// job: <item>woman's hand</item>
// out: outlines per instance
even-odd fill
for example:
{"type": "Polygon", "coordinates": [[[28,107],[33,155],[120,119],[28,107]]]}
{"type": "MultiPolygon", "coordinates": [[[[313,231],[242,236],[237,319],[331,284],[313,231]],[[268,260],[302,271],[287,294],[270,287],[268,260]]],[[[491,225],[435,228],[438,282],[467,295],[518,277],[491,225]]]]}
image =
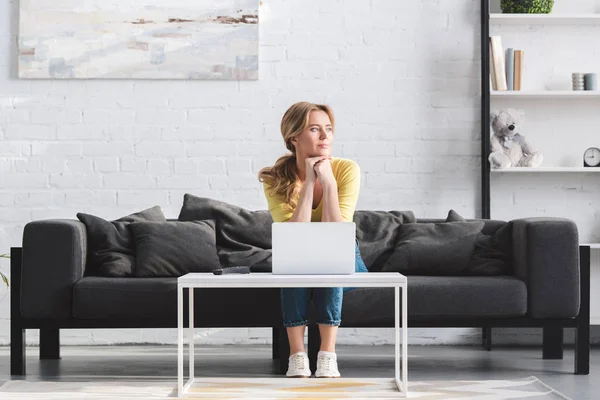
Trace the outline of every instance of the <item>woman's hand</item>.
{"type": "Polygon", "coordinates": [[[331,156],[328,156],[323,159],[317,162],[314,167],[317,176],[320,180],[322,184],[337,184],[332,170],[331,161],[331,156]]]}
{"type": "Polygon", "coordinates": [[[329,156],[319,156],[315,157],[305,158],[305,169],[306,177],[305,181],[310,183],[314,183],[316,181],[317,175],[316,165],[320,162],[329,158],[329,156]]]}

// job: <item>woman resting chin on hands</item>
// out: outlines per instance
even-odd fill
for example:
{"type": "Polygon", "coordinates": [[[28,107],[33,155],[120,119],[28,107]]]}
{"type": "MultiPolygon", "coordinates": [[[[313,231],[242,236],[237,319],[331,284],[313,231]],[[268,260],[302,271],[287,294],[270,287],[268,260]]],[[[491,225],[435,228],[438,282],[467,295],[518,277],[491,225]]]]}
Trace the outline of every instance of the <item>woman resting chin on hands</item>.
{"type": "MultiPolygon", "coordinates": [[[[352,222],[360,188],[360,170],[357,162],[347,159],[331,156],[334,133],[334,116],[329,106],[300,101],[292,106],[284,114],[281,123],[281,131],[286,147],[292,153],[280,157],[273,166],[263,168],[259,173],[273,222],[352,222]]],[[[310,377],[309,360],[304,348],[304,334],[307,323],[309,302],[312,297],[316,311],[316,319],[321,337],[321,347],[318,355],[316,377],[339,377],[335,347],[337,332],[341,319],[343,293],[353,289],[349,288],[282,288],[281,293],[282,314],[290,345],[290,354],[287,377],[310,377]]],[[[357,242],[355,249],[355,272],[368,272],[360,254],[357,242]]]]}

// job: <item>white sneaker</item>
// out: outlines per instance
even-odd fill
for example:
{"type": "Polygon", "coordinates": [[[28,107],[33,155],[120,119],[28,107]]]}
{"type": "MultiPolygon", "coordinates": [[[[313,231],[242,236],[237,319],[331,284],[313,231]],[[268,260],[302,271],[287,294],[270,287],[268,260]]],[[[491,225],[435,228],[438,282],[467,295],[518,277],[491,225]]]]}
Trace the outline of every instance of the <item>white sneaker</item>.
{"type": "Polygon", "coordinates": [[[338,370],[336,353],[323,351],[319,351],[318,356],[317,365],[317,369],[315,375],[316,378],[336,378],[341,376],[338,370]]]}
{"type": "Polygon", "coordinates": [[[299,352],[294,354],[289,357],[288,366],[288,370],[286,374],[287,377],[302,378],[310,378],[312,374],[310,369],[308,356],[306,352],[299,352]]]}

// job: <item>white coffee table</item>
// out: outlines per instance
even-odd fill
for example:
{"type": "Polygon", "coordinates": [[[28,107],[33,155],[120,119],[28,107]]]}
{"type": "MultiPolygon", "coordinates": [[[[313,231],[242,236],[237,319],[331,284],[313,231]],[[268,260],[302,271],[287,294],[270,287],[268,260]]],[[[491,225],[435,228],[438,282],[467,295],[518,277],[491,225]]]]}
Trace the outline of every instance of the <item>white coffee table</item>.
{"type": "Polygon", "coordinates": [[[177,297],[178,305],[178,376],[177,391],[178,397],[185,397],[190,394],[188,390],[194,383],[201,384],[201,379],[195,379],[194,368],[194,289],[201,288],[254,288],[329,287],[395,287],[395,371],[394,382],[398,389],[403,395],[407,395],[407,379],[408,375],[407,352],[407,278],[399,273],[378,273],[358,273],[350,275],[274,275],[270,273],[262,273],[215,275],[211,273],[189,273],[178,278],[178,293],[177,297]],[[189,380],[184,384],[183,368],[184,358],[184,329],[187,330],[187,334],[189,350],[189,380]],[[185,329],[183,322],[184,289],[189,289],[189,326],[185,329]],[[402,362],[400,368],[400,345],[398,340],[400,332],[400,316],[402,320],[402,362]],[[402,311],[400,315],[399,297],[400,289],[402,287],[402,311]]]}

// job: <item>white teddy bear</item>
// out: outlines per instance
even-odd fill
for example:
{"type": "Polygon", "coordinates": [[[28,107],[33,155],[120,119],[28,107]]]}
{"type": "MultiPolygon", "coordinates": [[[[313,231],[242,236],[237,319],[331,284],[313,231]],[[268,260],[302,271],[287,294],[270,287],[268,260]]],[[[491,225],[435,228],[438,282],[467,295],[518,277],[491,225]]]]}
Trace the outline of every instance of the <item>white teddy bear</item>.
{"type": "Polygon", "coordinates": [[[520,133],[520,124],[524,117],[524,111],[510,108],[491,114],[491,125],[493,132],[491,139],[491,152],[489,159],[492,169],[500,169],[512,167],[535,167],[540,166],[543,160],[543,156],[540,152],[534,151],[532,147],[520,133]]]}

